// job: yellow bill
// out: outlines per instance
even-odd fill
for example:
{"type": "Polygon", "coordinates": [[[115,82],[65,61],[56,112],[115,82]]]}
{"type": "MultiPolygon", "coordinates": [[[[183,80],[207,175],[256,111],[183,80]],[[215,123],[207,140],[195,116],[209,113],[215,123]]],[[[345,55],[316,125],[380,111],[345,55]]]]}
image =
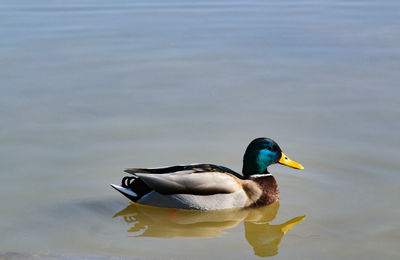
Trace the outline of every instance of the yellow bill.
{"type": "Polygon", "coordinates": [[[282,152],[281,159],[280,157],[279,163],[293,168],[302,170],[305,168],[302,165],[294,161],[293,161],[289,158],[282,152]]]}

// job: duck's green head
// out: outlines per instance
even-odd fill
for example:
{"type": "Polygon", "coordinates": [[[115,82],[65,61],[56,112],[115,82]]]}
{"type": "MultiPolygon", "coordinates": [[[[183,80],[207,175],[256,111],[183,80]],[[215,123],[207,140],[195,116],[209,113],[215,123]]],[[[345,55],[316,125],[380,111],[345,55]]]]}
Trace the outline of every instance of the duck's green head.
{"type": "Polygon", "coordinates": [[[277,143],[271,139],[262,137],[254,140],[250,143],[245,152],[243,159],[243,171],[244,176],[249,177],[256,174],[267,174],[268,172],[267,167],[272,164],[278,163],[289,166],[293,168],[300,169],[305,169],[302,165],[288,158],[281,150],[277,143]]]}

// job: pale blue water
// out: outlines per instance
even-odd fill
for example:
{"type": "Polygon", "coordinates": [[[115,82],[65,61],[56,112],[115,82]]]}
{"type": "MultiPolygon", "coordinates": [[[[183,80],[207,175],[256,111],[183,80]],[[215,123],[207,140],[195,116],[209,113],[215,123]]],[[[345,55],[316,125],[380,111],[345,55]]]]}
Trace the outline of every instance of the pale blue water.
{"type": "Polygon", "coordinates": [[[306,166],[302,173],[279,165],[271,167],[281,187],[281,204],[275,222],[279,224],[297,216],[306,215],[307,219],[296,225],[282,239],[276,259],[399,259],[399,203],[400,89],[400,1],[115,1],[16,1],[0,0],[0,234],[0,256],[14,251],[21,257],[34,254],[59,257],[129,257],[143,259],[231,259],[258,258],[244,238],[244,228],[242,222],[218,238],[187,239],[129,238],[127,222],[112,216],[130,204],[107,184],[119,182],[125,167],[152,167],[194,162],[217,163],[240,171],[242,156],[248,143],[255,137],[266,136],[275,139],[288,156],[306,166]]]}

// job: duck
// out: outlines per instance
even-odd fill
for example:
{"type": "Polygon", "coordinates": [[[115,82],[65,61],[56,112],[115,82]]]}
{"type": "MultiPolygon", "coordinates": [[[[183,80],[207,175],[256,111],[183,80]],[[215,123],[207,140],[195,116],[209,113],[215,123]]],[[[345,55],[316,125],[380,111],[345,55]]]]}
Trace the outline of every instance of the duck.
{"type": "Polygon", "coordinates": [[[294,161],[284,154],[278,144],[272,139],[265,137],[259,137],[250,142],[245,151],[243,158],[242,175],[226,167],[213,164],[191,164],[152,168],[128,168],[123,171],[131,175],[123,178],[120,185],[112,184],[110,185],[133,202],[139,204],[157,207],[193,210],[219,210],[239,208],[254,208],[269,205],[279,200],[279,189],[277,181],[268,170],[269,166],[276,163],[301,170],[305,169],[301,164],[294,161]]]}

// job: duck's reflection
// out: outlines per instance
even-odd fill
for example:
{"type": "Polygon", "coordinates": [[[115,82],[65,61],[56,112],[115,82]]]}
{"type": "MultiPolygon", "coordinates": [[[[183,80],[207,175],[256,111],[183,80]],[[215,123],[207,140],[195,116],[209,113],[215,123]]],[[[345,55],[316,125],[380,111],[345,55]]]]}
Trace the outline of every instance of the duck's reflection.
{"type": "Polygon", "coordinates": [[[114,217],[122,217],[126,223],[133,225],[128,231],[135,237],[178,238],[176,237],[195,238],[215,237],[224,233],[224,230],[231,229],[239,224],[244,221],[245,235],[248,242],[253,248],[256,255],[264,257],[276,255],[278,252],[278,246],[283,236],[295,225],[305,219],[305,216],[297,217],[279,225],[272,225],[268,224],[275,218],[279,208],[279,202],[278,202],[265,207],[253,209],[220,210],[216,211],[198,211],[161,208],[146,206],[133,203],[121,211],[115,214],[114,217]]]}

